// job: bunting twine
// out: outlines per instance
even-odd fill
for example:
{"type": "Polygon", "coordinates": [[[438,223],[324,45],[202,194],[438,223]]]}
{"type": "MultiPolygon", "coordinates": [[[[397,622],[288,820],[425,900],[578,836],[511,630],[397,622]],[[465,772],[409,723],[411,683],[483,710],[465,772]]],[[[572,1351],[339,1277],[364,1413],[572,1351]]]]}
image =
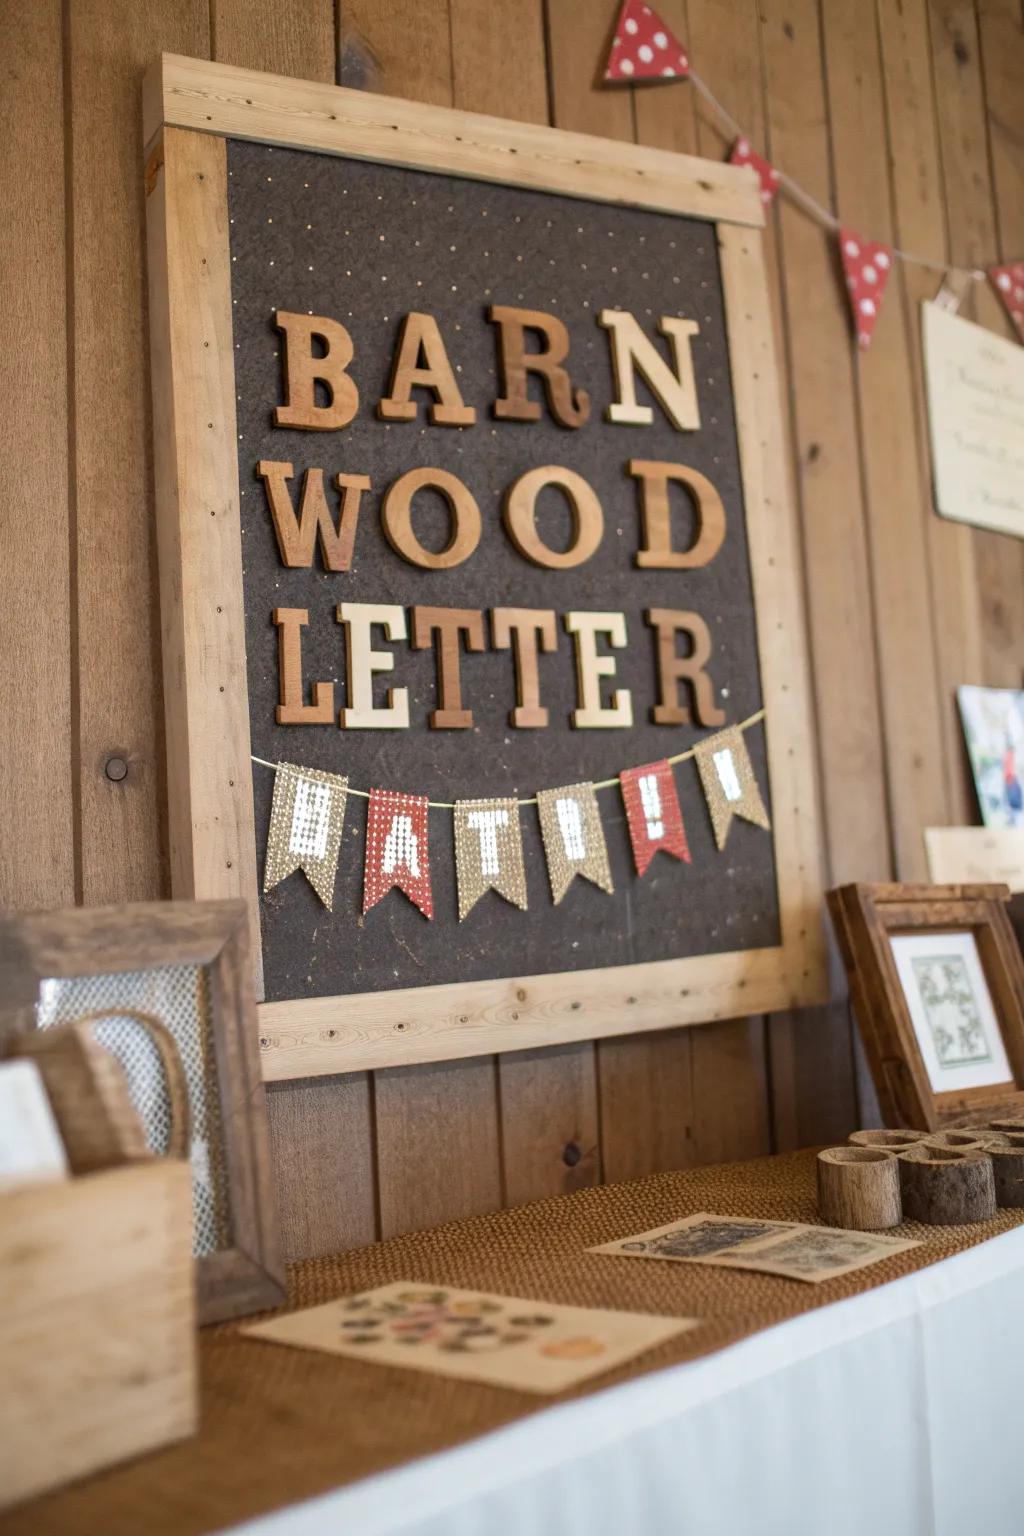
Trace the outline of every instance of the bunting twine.
{"type": "MultiPolygon", "coordinates": [[[[762,708],[731,729],[742,732],[763,720],[766,711],[762,708]]],[[[664,761],[674,764],[693,759],[697,756],[700,744],[696,746],[669,757],[664,761]]],[[[595,782],[590,786],[596,791],[619,786],[619,776],[595,782]]],[[[266,768],[276,771],[282,764],[269,761],[252,754],[251,761],[266,768]]],[[[428,799],[427,804],[428,808],[452,810],[456,808],[456,802],[440,802],[428,799]]],[[[371,793],[347,786],[347,794],[369,800],[371,793]]],[[[521,806],[532,806],[538,804],[538,796],[508,802],[521,806]]]]}

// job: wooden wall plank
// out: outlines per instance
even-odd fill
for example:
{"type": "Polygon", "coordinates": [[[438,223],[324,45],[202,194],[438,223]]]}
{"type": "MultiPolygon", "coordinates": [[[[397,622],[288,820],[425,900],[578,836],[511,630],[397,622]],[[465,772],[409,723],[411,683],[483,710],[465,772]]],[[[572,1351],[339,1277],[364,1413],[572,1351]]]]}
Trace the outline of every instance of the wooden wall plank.
{"type": "Polygon", "coordinates": [[[584,1044],[505,1054],[498,1057],[504,1204],[512,1205],[564,1193],[602,1181],[602,1168],[597,1105],[597,1090],[593,1044],[584,1044]]]}
{"type": "MultiPolygon", "coordinates": [[[[268,1111],[279,1214],[286,1255],[289,1260],[332,1253],[373,1240],[377,1233],[376,1187],[370,1078],[366,1072],[339,1077],[282,1083],[268,1090],[268,1111]]],[[[334,80],[336,54],[334,0],[213,0],[212,57],[225,63],[327,82],[334,80]]]]}
{"type": "Polygon", "coordinates": [[[333,83],[336,77],[337,57],[333,0],[306,0],[302,3],[267,3],[263,0],[210,0],[211,58],[238,66],[292,77],[333,83]]]}
{"type": "MultiPolygon", "coordinates": [[[[903,265],[895,264],[870,350],[859,355],[856,375],[888,782],[888,801],[896,878],[915,882],[928,878],[923,828],[949,819],[939,720],[939,686],[935,662],[932,595],[927,564],[922,559],[926,520],[933,516],[928,463],[918,459],[911,356],[919,343],[918,319],[902,304],[903,265]]],[[[844,222],[888,244],[894,244],[879,40],[873,14],[858,14],[841,0],[823,0],[823,24],[836,197],[844,222]]]]}
{"type": "Polygon", "coordinates": [[[440,105],[452,105],[452,56],[448,0],[338,0],[338,19],[342,28],[350,27],[371,51],[377,67],[370,87],[382,93],[440,105]]]}
{"type": "Polygon", "coordinates": [[[454,105],[463,110],[499,115],[513,120],[547,124],[548,106],[543,6],[542,0],[504,0],[497,6],[490,0],[449,0],[452,56],[452,88],[454,105]]]}
{"type": "Polygon", "coordinates": [[[282,1241],[287,1261],[331,1254],[371,1242],[377,1237],[373,1131],[366,1073],[351,1076],[274,1084],[267,1088],[272,1160],[282,1241]]]}
{"type": "MultiPolygon", "coordinates": [[[[877,0],[888,132],[895,235],[901,248],[938,261],[948,260],[926,0],[877,0]]],[[[926,518],[925,536],[932,591],[934,644],[939,695],[939,717],[950,820],[970,821],[974,815],[955,700],[956,684],[982,675],[982,627],[974,542],[970,528],[939,517],[932,512],[926,518]]],[[[940,275],[922,266],[904,265],[900,294],[906,313],[905,324],[915,343],[909,349],[916,414],[918,458],[929,464],[928,430],[919,330],[919,305],[936,294],[940,275]]]]}
{"type": "Polygon", "coordinates": [[[610,1182],[643,1177],[653,1172],[690,1166],[700,1159],[694,1133],[693,1040],[707,1028],[715,1030],[718,1026],[702,1026],[700,1030],[680,1029],[600,1042],[601,1092],[601,1148],[604,1178],[610,1182]]]}
{"type": "Polygon", "coordinates": [[[80,898],[87,904],[140,900],[166,894],[163,736],[153,519],[141,139],[141,83],[144,70],[160,50],[207,55],[208,15],[205,0],[171,0],[157,8],[133,0],[70,0],[66,13],[70,136],[69,142],[73,302],[70,340],[74,410],[75,539],[77,652],[78,834],[81,852],[80,898]],[[113,782],[104,771],[111,754],[128,763],[127,777],[113,782]]]}
{"type": "Polygon", "coordinates": [[[70,904],[75,898],[72,756],[67,373],[66,367],[65,176],[63,125],[61,4],[48,0],[34,8],[29,26],[22,6],[6,0],[0,6],[0,32],[5,40],[0,117],[4,153],[0,176],[0,351],[10,369],[0,470],[9,495],[0,524],[0,561],[13,594],[0,609],[0,705],[4,742],[3,792],[0,796],[0,907],[29,908],[70,904]]]}
{"type": "MultiPolygon", "coordinates": [[[[941,105],[938,119],[944,193],[952,259],[962,265],[981,268],[991,263],[998,251],[977,19],[973,0],[930,0],[933,71],[937,97],[941,105]]],[[[979,681],[996,686],[1020,687],[1022,677],[1020,636],[1024,629],[1024,568],[1021,541],[1004,535],[973,529],[981,610],[983,676],[961,681],[979,681]]],[[[1010,324],[1000,300],[988,283],[977,283],[964,312],[995,331],[1011,335],[1010,324]]]]}
{"type": "Polygon", "coordinates": [[[381,1071],[374,1074],[380,1233],[383,1237],[499,1208],[503,1203],[494,1057],[381,1071]]]}

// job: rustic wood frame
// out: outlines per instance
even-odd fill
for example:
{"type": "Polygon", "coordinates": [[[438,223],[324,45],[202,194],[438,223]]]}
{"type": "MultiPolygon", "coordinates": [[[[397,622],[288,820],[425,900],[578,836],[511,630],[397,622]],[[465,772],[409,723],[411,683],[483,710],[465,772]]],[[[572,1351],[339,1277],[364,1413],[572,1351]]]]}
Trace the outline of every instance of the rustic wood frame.
{"type": "Polygon", "coordinates": [[[249,909],[242,899],[195,903],[179,901],[0,915],[0,1033],[35,1028],[40,983],[47,978],[72,978],[183,965],[203,966],[209,977],[215,1058],[232,1229],[232,1246],[196,1260],[198,1321],[204,1325],[278,1305],[284,1298],[284,1269],[279,1246],[264,1091],[262,1087],[249,940],[249,909]]]}
{"type": "Polygon", "coordinates": [[[782,942],[776,947],[586,971],[263,1003],[259,1010],[264,1078],[278,1080],[524,1049],[784,1009],[824,1001],[827,993],[822,927],[819,823],[798,537],[784,479],[785,450],[760,226],[765,218],[755,174],[727,164],[164,54],[148,71],[143,95],[156,483],[173,891],[187,897],[246,896],[258,937],[259,915],[244,637],[227,208],[226,137],[266,142],[693,216],[714,222],[719,242],[765,706],[782,942]]]}
{"type": "Polygon", "coordinates": [[[995,1113],[1012,1117],[1024,1114],[1024,962],[1007,911],[1009,888],[999,884],[930,886],[895,884],[849,885],[828,892],[828,903],[848,973],[851,995],[883,1114],[889,1126],[932,1130],[995,1113]],[[973,932],[1014,1078],[1013,1082],[936,1094],[923,1061],[889,941],[893,935],[915,932],[964,932],[973,932]]]}

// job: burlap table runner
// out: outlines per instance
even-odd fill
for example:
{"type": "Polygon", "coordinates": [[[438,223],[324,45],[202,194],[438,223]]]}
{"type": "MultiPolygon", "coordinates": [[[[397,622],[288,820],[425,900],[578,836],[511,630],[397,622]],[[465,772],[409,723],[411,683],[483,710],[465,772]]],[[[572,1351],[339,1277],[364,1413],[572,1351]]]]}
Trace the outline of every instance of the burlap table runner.
{"type": "MultiPolygon", "coordinates": [[[[698,1210],[816,1222],[814,1152],[803,1152],[598,1188],[389,1240],[351,1253],[293,1266],[288,1304],[295,1309],[402,1278],[515,1294],[544,1301],[699,1317],[702,1325],[578,1391],[576,1395],[706,1354],[798,1314],[869,1289],[961,1251],[1021,1223],[1024,1212],[1001,1211],[994,1220],[966,1227],[932,1228],[907,1221],[893,1234],[918,1237],[923,1245],[854,1274],[815,1286],[757,1273],[587,1254],[585,1247],[658,1226],[698,1210]]],[[[243,1339],[234,1323],[205,1331],[201,1336],[202,1428],[197,1438],[88,1480],[0,1518],[3,1536],[139,1536],[198,1536],[445,1448],[544,1408],[553,1399],[243,1339]]]]}

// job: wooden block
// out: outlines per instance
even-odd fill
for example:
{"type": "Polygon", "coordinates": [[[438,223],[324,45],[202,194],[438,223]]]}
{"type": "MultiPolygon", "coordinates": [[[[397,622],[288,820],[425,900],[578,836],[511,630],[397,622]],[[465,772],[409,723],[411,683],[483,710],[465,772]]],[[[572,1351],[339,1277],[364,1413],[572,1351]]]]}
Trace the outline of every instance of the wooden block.
{"type": "Polygon", "coordinates": [[[848,1146],[826,1149],[817,1156],[818,1211],[824,1221],[830,1225],[853,1230],[873,1230],[891,1227],[901,1222],[902,1214],[898,1160],[892,1151],[877,1147],[848,1146]]]}
{"type": "Polygon", "coordinates": [[[924,1141],[898,1154],[904,1218],[936,1225],[958,1225],[988,1219],[996,1214],[995,1180],[992,1161],[987,1152],[979,1148],[958,1149],[931,1145],[924,1141]]]}
{"type": "Polygon", "coordinates": [[[195,1433],[198,1418],[190,1172],[179,1160],[155,1160],[64,1182],[14,1190],[0,1197],[0,1360],[0,1508],[12,1505],[91,1472],[195,1433]]]}
{"type": "Polygon", "coordinates": [[[94,1039],[88,1023],[76,1023],[18,1034],[8,1042],[4,1055],[33,1060],[39,1068],[66,1151],[69,1165],[75,1175],[87,1174],[149,1156],[142,1125],[132,1104],[123,1070],[115,1057],[94,1039]]]}

